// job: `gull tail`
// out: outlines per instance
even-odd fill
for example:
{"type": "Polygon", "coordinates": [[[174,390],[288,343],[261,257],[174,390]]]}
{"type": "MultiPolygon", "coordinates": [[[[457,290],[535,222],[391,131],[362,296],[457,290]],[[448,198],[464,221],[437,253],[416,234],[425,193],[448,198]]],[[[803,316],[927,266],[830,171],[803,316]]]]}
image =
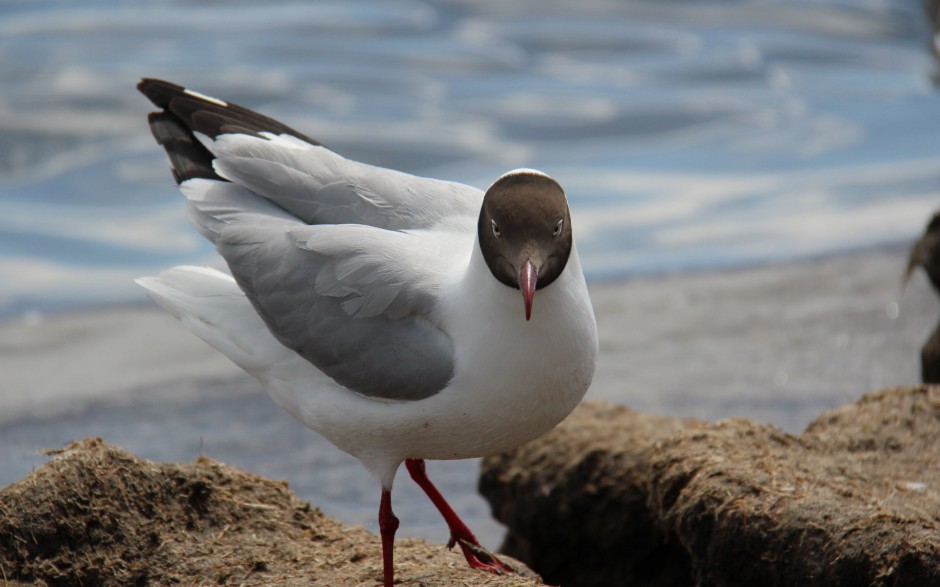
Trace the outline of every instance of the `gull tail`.
{"type": "Polygon", "coordinates": [[[136,282],[147,290],[151,298],[181,321],[184,326],[245,370],[259,378],[286,354],[293,354],[275,339],[231,276],[211,268],[188,266],[180,266],[162,272],[158,275],[139,278],[136,282]]]}

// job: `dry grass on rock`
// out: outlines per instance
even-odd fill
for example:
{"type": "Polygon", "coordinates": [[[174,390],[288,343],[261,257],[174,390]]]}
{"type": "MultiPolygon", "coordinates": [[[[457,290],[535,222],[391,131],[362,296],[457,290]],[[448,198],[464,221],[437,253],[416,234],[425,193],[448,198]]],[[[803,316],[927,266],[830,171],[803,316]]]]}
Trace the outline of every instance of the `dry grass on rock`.
{"type": "MultiPolygon", "coordinates": [[[[377,537],[361,528],[343,526],[296,497],[284,483],[267,480],[202,457],[192,464],[161,464],[139,459],[98,439],[86,439],[57,452],[54,459],[19,482],[0,489],[0,577],[7,585],[92,585],[106,587],[156,585],[323,586],[365,586],[381,584],[381,546],[377,537]]],[[[420,587],[464,585],[530,587],[541,583],[520,576],[498,577],[470,569],[459,554],[440,545],[405,539],[396,541],[396,578],[399,584],[420,587]]]]}
{"type": "Polygon", "coordinates": [[[550,583],[566,585],[719,585],[723,586],[940,585],[940,387],[921,386],[870,394],[852,404],[823,414],[800,436],[789,435],[771,426],[735,419],[713,424],[652,416],[600,404],[584,404],[563,425],[537,442],[485,461],[481,490],[511,531],[505,549],[528,563],[550,583]]]}

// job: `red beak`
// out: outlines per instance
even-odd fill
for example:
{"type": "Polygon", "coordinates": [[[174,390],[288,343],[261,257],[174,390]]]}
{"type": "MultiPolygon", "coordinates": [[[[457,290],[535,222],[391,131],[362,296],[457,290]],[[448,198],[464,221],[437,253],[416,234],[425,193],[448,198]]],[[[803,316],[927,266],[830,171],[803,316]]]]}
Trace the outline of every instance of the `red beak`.
{"type": "Polygon", "coordinates": [[[520,272],[518,280],[520,289],[524,298],[526,319],[528,321],[530,320],[532,303],[537,284],[537,271],[529,260],[527,259],[520,272]]]}

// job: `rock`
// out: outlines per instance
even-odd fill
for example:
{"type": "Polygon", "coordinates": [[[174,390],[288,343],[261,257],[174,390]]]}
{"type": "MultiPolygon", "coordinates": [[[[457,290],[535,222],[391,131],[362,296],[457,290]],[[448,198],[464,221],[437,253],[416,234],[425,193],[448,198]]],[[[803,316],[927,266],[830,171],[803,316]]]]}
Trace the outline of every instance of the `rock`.
{"type": "Polygon", "coordinates": [[[799,437],[770,426],[737,419],[712,424],[645,415],[602,404],[585,404],[554,432],[512,453],[486,459],[480,489],[510,531],[504,549],[526,562],[553,585],[719,585],[723,586],[846,585],[940,585],[940,387],[922,386],[870,394],[849,405],[823,414],[799,437]]]}
{"type": "MultiPolygon", "coordinates": [[[[361,528],[343,526],[296,497],[283,482],[266,480],[203,457],[191,464],[161,464],[143,460],[95,439],[87,439],[55,452],[56,457],[21,481],[0,489],[0,576],[4,585],[90,585],[103,586],[191,584],[217,585],[340,586],[380,584],[382,572],[380,539],[361,528]]],[[[538,581],[518,576],[498,577],[470,569],[458,552],[448,552],[445,546],[405,539],[396,542],[396,576],[402,583],[429,587],[439,585],[535,586],[538,581]]]]}
{"type": "Polygon", "coordinates": [[[638,413],[619,406],[589,402],[576,409],[563,424],[539,440],[511,452],[485,459],[479,490],[490,503],[495,517],[508,526],[509,533],[501,550],[537,569],[548,583],[567,585],[673,585],[690,574],[687,559],[676,544],[667,543],[663,531],[657,526],[648,507],[649,458],[652,444],[687,427],[697,427],[695,422],[638,413]]]}

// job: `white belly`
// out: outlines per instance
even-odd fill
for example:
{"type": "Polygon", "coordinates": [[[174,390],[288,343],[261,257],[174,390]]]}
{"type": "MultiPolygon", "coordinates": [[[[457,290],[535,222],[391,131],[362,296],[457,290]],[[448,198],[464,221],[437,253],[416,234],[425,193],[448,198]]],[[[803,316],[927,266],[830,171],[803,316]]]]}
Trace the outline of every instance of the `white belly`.
{"type": "Polygon", "coordinates": [[[290,361],[270,377],[261,377],[277,403],[345,451],[354,455],[380,477],[388,475],[389,462],[396,465],[406,458],[457,459],[484,456],[508,450],[541,436],[567,416],[584,396],[593,377],[597,352],[596,324],[575,253],[568,264],[574,264],[554,284],[536,293],[530,322],[525,320],[521,292],[504,286],[490,276],[475,290],[460,289],[452,296],[446,296],[441,308],[447,330],[453,339],[456,363],[455,376],[446,389],[424,400],[406,402],[375,400],[342,389],[303,360],[290,361]]]}

